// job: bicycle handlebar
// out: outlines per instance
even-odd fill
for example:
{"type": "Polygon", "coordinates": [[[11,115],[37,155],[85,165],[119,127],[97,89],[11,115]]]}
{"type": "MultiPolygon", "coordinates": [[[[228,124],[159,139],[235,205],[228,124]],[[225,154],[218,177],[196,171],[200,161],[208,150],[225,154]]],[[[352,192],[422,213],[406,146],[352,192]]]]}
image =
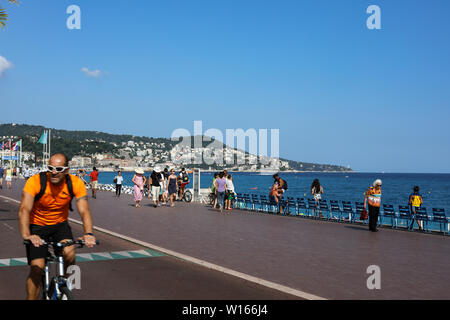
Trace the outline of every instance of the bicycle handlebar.
{"type": "MultiPolygon", "coordinates": [[[[62,247],[66,247],[72,245],[78,245],[83,246],[85,245],[85,241],[83,240],[70,240],[66,242],[62,243],[58,242],[47,242],[44,240],[42,240],[42,244],[45,245],[49,245],[62,247]]],[[[24,242],[23,242],[25,245],[32,244],[31,240],[24,240],[24,242]]],[[[96,241],[96,245],[99,245],[99,241],[97,239],[96,241]]]]}

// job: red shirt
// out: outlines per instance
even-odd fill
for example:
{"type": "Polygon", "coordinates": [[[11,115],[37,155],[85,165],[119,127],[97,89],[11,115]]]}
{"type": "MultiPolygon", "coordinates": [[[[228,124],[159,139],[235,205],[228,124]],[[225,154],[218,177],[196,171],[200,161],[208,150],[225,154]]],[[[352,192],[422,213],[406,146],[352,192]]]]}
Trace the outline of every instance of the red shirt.
{"type": "Polygon", "coordinates": [[[88,176],[90,176],[91,182],[96,181],[98,181],[98,171],[94,171],[88,176]]]}

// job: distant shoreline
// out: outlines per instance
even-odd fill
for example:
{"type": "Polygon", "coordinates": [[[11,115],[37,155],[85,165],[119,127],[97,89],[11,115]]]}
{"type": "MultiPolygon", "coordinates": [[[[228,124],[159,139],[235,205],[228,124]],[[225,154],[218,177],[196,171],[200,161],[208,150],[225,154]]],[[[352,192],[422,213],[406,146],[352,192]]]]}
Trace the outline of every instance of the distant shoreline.
{"type": "MultiPolygon", "coordinates": [[[[305,171],[289,170],[287,171],[273,171],[275,175],[275,173],[281,174],[288,173],[359,173],[355,171],[305,171]]],[[[259,171],[235,171],[224,169],[222,170],[201,170],[201,173],[214,173],[219,172],[225,170],[230,173],[262,173],[259,171]]],[[[96,169],[100,172],[118,172],[119,170],[107,170],[99,168],[96,169]]],[[[134,172],[134,170],[120,170],[122,172],[134,172]]],[[[261,175],[272,175],[271,173],[263,172],[266,173],[261,175]]],[[[149,172],[153,170],[147,169],[149,170],[144,169],[142,170],[149,172]]],[[[186,171],[190,171],[192,170],[188,170],[186,171]]]]}

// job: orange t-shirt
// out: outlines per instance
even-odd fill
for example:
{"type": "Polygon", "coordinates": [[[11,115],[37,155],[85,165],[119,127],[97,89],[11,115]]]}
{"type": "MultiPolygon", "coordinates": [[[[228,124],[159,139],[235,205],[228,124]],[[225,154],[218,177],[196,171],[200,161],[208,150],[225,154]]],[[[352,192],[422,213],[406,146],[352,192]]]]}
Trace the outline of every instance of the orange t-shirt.
{"type": "MultiPolygon", "coordinates": [[[[30,215],[30,224],[33,224],[42,226],[53,225],[64,222],[68,219],[70,200],[71,202],[70,194],[66,182],[59,186],[56,186],[51,183],[49,177],[47,177],[47,186],[44,194],[38,202],[35,202],[30,215]]],[[[26,184],[23,190],[34,197],[40,192],[40,175],[36,174],[27,180],[26,184]]],[[[73,175],[70,175],[73,187],[73,191],[76,199],[80,198],[87,195],[85,186],[81,179],[73,175]]]]}

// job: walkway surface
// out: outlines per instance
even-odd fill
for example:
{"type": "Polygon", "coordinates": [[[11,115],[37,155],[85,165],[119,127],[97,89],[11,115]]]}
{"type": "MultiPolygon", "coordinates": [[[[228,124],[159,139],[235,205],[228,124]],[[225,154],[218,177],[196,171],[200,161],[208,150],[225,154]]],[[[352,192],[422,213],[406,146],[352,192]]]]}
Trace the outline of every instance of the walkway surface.
{"type": "MultiPolygon", "coordinates": [[[[450,274],[447,269],[450,264],[450,238],[442,236],[382,229],[377,233],[370,233],[365,226],[352,225],[235,210],[228,215],[199,204],[188,204],[177,202],[175,208],[165,207],[152,208],[150,200],[144,200],[142,208],[135,208],[132,196],[126,195],[116,199],[113,193],[99,192],[96,199],[88,199],[96,226],[199,259],[304,292],[328,299],[450,299],[450,274]],[[367,286],[368,275],[367,268],[372,265],[380,266],[381,274],[381,289],[369,290],[367,286]]],[[[1,195],[19,200],[23,181],[18,180],[12,190],[0,190],[1,195]]],[[[71,218],[80,220],[76,211],[71,213],[71,218]]]]}
{"type": "MultiPolygon", "coordinates": [[[[74,297],[78,300],[227,300],[288,300],[299,299],[297,297],[247,281],[185,261],[181,260],[101,232],[95,232],[100,245],[90,248],[77,249],[77,255],[76,260],[81,272],[81,287],[73,290],[74,297]]],[[[25,256],[25,249],[19,232],[17,214],[19,205],[13,201],[0,197],[0,266],[0,300],[25,300],[25,280],[29,272],[25,256]]],[[[76,238],[84,234],[81,225],[71,223],[72,231],[76,238]]]]}

